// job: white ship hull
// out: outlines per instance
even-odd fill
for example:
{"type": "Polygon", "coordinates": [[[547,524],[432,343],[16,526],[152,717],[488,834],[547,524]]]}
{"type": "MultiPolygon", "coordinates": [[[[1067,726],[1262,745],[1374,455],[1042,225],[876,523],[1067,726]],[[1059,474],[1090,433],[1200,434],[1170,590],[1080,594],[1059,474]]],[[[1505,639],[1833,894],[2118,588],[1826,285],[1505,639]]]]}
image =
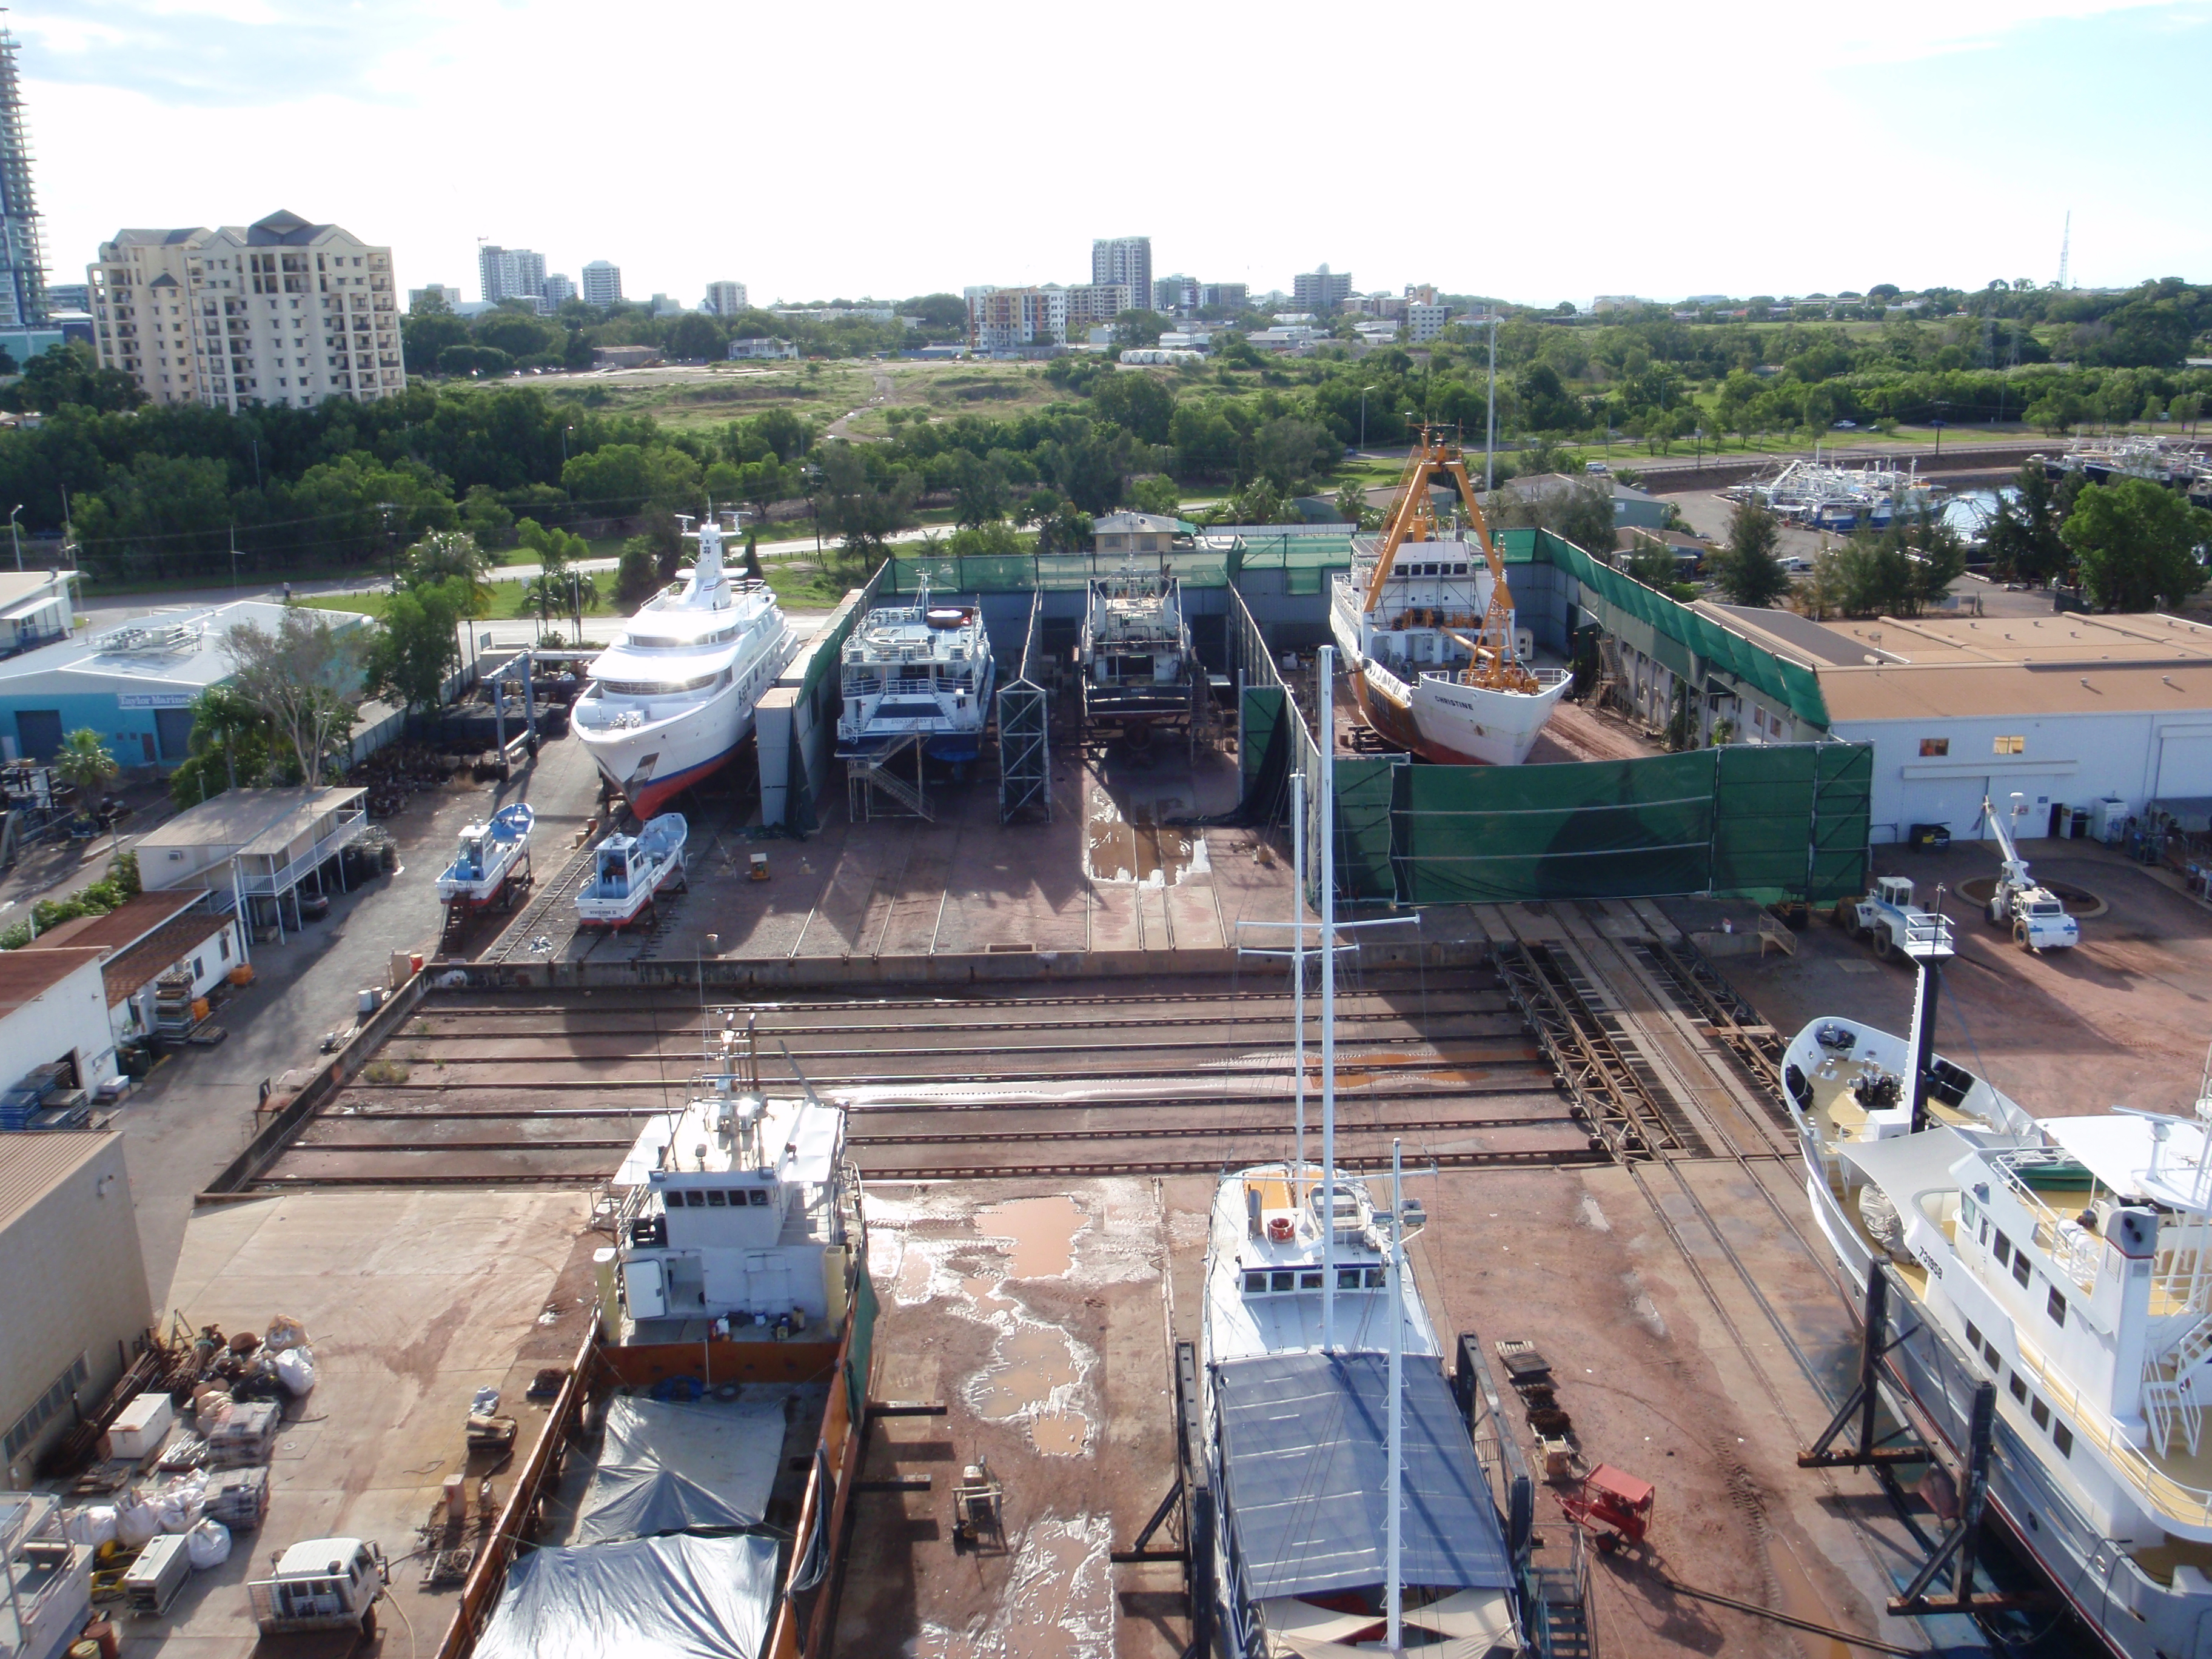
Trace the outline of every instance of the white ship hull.
{"type": "Polygon", "coordinates": [[[1534,695],[1466,685],[1449,673],[1421,673],[1411,684],[1361,652],[1358,630],[1349,624],[1340,608],[1332,607],[1332,631],[1342,652],[1363,720],[1391,743],[1437,763],[1510,766],[1524,763],[1560,697],[1571,688],[1571,677],[1562,670],[1534,670],[1540,689],[1534,695]]]}
{"type": "Polygon", "coordinates": [[[796,649],[796,639],[786,628],[761,651],[733,670],[732,683],[702,700],[654,699],[635,706],[636,720],[627,723],[586,724],[580,711],[574,729],[602,774],[642,821],[664,810],[675,795],[725,767],[753,731],[758,699],[775,681],[796,649]]]}
{"type": "MultiPolygon", "coordinates": [[[[2017,1355],[2005,1353],[1994,1377],[1984,1357],[1968,1351],[1956,1310],[1945,1297],[1920,1295],[1908,1275],[1893,1270],[1885,1370],[1962,1462],[1976,1386],[1986,1379],[2000,1384],[1988,1485],[1988,1511],[2002,1522],[2017,1550],[2034,1563],[2106,1650],[2123,1659],[2212,1659],[2212,1582],[2184,1566],[2167,1584],[2145,1574],[2123,1543],[2105,1536],[2078,1494],[2046,1468],[2048,1441],[2011,1419],[2015,1400],[2004,1386],[2008,1373],[2017,1376],[2017,1355]]],[[[1814,1217],[1860,1312],[1875,1249],[1825,1173],[1837,1150],[1826,1147],[1799,1100],[1787,1095],[1807,1170],[1806,1191],[1814,1217]]],[[[1947,1271],[1965,1275],[1966,1267],[1937,1229],[1908,1220],[1907,1243],[1933,1293],[1945,1285],[1947,1271]]],[[[1792,1060],[1802,1064],[1808,1036],[1802,1032],[1790,1050],[1792,1060]]],[[[1871,1040],[1903,1047],[1900,1038],[1857,1026],[1871,1040]]],[[[2013,1346],[2012,1332],[1992,1328],[1985,1334],[2013,1346]]],[[[2084,1459],[2090,1449],[2077,1440],[2074,1456],[2084,1459]]]]}

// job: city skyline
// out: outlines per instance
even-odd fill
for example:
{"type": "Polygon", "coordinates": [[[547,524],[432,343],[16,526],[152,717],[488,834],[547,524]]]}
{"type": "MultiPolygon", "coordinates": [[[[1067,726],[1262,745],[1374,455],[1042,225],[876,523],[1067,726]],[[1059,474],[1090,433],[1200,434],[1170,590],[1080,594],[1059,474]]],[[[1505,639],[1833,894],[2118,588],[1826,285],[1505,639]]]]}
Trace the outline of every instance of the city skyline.
{"type": "MultiPolygon", "coordinates": [[[[343,223],[392,247],[402,281],[471,286],[477,236],[546,252],[549,268],[574,273],[591,257],[621,264],[628,292],[696,297],[704,282],[741,270],[757,303],[953,292],[980,279],[1080,283],[1084,249],[1119,226],[1150,231],[1154,266],[1270,290],[1326,258],[1377,289],[1419,281],[1545,306],[1601,291],[1782,293],[2055,277],[2063,217],[2073,210],[2073,279],[2093,287],[2212,269],[2212,222],[2176,208],[2160,167],[2112,168],[2115,149],[2188,156],[2212,131],[2191,77],[2212,44],[2212,21],[2199,6],[2107,0],[2020,0],[2000,21],[1960,0],[1919,8],[1910,32],[1840,33],[1826,18],[1709,6],[1705,26],[1650,33],[1597,25],[1577,44],[1577,101],[1634,108],[1653,86],[1737,83],[1761,110],[1775,64],[1793,64],[1787,126],[1796,140],[1727,151],[1723,207],[1700,213],[1681,191],[1646,188],[1657,166],[1612,125],[1565,120],[1540,78],[1502,76],[1485,92],[1504,131],[1543,134],[1541,166],[1509,165],[1504,210],[1469,193],[1463,213],[1413,216],[1395,210],[1395,170],[1352,142],[1322,145],[1295,169],[1250,169],[1229,213],[1218,194],[1167,195],[1143,169],[1066,189],[1054,159],[1017,154],[996,184],[1025,204],[1020,215],[955,215],[930,191],[872,200],[863,239],[834,195],[799,192],[782,230],[762,240],[738,216],[703,224],[682,168],[650,169],[587,149],[558,167],[476,169],[508,139],[498,102],[479,97],[484,63],[519,84],[563,84],[580,4],[538,0],[481,12],[402,0],[373,15],[276,0],[243,14],[207,0],[111,0],[15,12],[51,279],[68,281],[119,226],[186,223],[209,176],[223,176],[223,198],[343,223]],[[267,145],[270,126],[374,133],[380,165],[333,172],[319,144],[267,145]],[[1832,193],[1853,237],[1801,234],[1807,196],[1832,193]],[[1316,230],[1313,206],[1354,200],[1374,208],[1316,230]],[[2009,118],[2036,103],[2069,112],[2065,127],[2009,118]],[[162,133],[163,167],[142,165],[147,132],[162,133]]],[[[1174,77],[1122,88],[1126,118],[1175,128],[1199,154],[1251,134],[1174,77]]],[[[924,25],[887,8],[855,34],[843,74],[858,99],[896,95],[924,25]]],[[[597,118],[610,125],[665,122],[663,78],[591,85],[597,118]]],[[[1314,61],[1293,29],[1235,49],[1249,72],[1292,88],[1314,82],[1314,61]]],[[[1005,112],[975,100],[948,107],[935,145],[948,157],[989,143],[1005,112]]],[[[1557,46],[1539,18],[1500,19],[1483,42],[1486,62],[1536,61],[1557,46]]],[[[1073,19],[1041,46],[986,46],[974,72],[1018,85],[1057,40],[1078,46],[1073,19]]],[[[833,173],[881,161],[865,124],[824,136],[815,164],[833,173]]],[[[803,90],[772,83],[748,92],[755,120],[801,122],[803,90]]],[[[802,18],[766,17],[761,51],[805,50],[802,18]]],[[[1194,51],[1235,33],[1226,8],[1201,8],[1190,21],[1194,51]]],[[[1674,167],[1687,184],[1720,164],[1685,131],[1674,167]]],[[[708,8],[678,0],[661,22],[711,27],[708,8]]]]}

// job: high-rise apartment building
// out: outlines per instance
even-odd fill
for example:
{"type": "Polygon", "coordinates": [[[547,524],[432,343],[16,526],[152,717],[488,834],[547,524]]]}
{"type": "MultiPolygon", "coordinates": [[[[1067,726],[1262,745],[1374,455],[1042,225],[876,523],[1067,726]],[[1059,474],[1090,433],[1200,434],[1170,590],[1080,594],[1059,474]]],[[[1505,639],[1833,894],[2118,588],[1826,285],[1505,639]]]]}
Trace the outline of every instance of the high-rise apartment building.
{"type": "Polygon", "coordinates": [[[1200,289],[1199,305],[1201,309],[1218,309],[1240,313],[1249,307],[1249,291],[1247,283],[1203,283],[1200,289]]]}
{"type": "Polygon", "coordinates": [[[28,140],[21,101],[15,36],[0,28],[0,328],[27,328],[46,320],[46,276],[31,173],[28,140]]]}
{"type": "Polygon", "coordinates": [[[1019,352],[1023,349],[1066,344],[1066,291],[1055,287],[1012,289],[983,287],[967,289],[970,349],[983,355],[1019,352]]]}
{"type": "Polygon", "coordinates": [[[1153,280],[1151,242],[1148,235],[1094,240],[1091,282],[1094,285],[1119,284],[1127,286],[1140,305],[1152,291],[1153,280]]]}
{"type": "Polygon", "coordinates": [[[742,283],[724,280],[708,283],[701,309],[708,313],[725,318],[734,317],[750,307],[747,286],[742,283]]]}
{"type": "Polygon", "coordinates": [[[483,301],[492,305],[508,299],[526,299],[536,304],[541,298],[546,274],[544,256],[527,249],[507,249],[493,245],[479,246],[480,295],[483,301]]]}
{"type": "Polygon", "coordinates": [[[439,283],[432,283],[406,290],[407,306],[410,312],[415,311],[426,297],[435,295],[449,312],[457,312],[463,302],[463,295],[458,288],[439,283]]]}
{"type": "Polygon", "coordinates": [[[595,260],[586,264],[580,273],[583,301],[588,304],[599,307],[623,302],[621,268],[607,261],[595,260]]]}
{"type": "Polygon", "coordinates": [[[1350,273],[1332,273],[1327,264],[1321,265],[1316,272],[1298,275],[1294,279],[1293,299],[1297,309],[1318,314],[1334,313],[1351,295],[1352,280],[1350,273]]]}
{"type": "Polygon", "coordinates": [[[281,210],[247,228],[121,230],[88,269],[96,348],[101,366],[130,374],[153,402],[240,409],[258,404],[307,408],[331,398],[368,402],[397,394],[405,385],[390,248],[365,244],[338,226],[314,224],[281,210]]]}
{"type": "Polygon", "coordinates": [[[542,309],[549,314],[557,312],[564,305],[577,297],[578,290],[575,283],[565,274],[553,273],[545,276],[540,289],[540,295],[544,302],[542,309]]]}
{"type": "Polygon", "coordinates": [[[1413,299],[1404,303],[1404,317],[1407,339],[1413,343],[1427,343],[1437,338],[1448,325],[1449,316],[1449,307],[1443,304],[1413,299]]]}

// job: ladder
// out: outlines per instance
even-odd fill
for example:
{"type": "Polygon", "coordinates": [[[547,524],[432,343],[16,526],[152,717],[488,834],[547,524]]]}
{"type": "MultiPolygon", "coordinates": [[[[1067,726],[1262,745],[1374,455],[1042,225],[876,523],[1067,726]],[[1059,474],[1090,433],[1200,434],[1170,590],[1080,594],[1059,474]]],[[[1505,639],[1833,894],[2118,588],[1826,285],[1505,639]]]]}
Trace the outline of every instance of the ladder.
{"type": "Polygon", "coordinates": [[[1603,708],[1609,696],[1626,710],[1627,680],[1617,639],[1609,633],[1601,633],[1599,640],[1600,672],[1597,682],[1588,697],[1589,706],[1594,709],[1603,708]]]}

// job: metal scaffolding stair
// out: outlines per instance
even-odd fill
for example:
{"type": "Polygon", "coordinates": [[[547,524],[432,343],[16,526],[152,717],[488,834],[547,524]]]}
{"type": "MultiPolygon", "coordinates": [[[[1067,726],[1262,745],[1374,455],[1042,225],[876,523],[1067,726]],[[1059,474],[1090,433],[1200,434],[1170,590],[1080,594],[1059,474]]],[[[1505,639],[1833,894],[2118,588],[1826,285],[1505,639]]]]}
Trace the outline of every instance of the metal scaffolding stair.
{"type": "Polygon", "coordinates": [[[881,751],[846,757],[849,817],[857,823],[877,816],[913,816],[931,823],[935,819],[922,784],[922,758],[925,738],[915,734],[901,739],[881,751]],[[915,779],[911,783],[892,769],[894,763],[911,754],[915,779]],[[888,811],[878,812],[878,797],[890,804],[888,811]]]}

